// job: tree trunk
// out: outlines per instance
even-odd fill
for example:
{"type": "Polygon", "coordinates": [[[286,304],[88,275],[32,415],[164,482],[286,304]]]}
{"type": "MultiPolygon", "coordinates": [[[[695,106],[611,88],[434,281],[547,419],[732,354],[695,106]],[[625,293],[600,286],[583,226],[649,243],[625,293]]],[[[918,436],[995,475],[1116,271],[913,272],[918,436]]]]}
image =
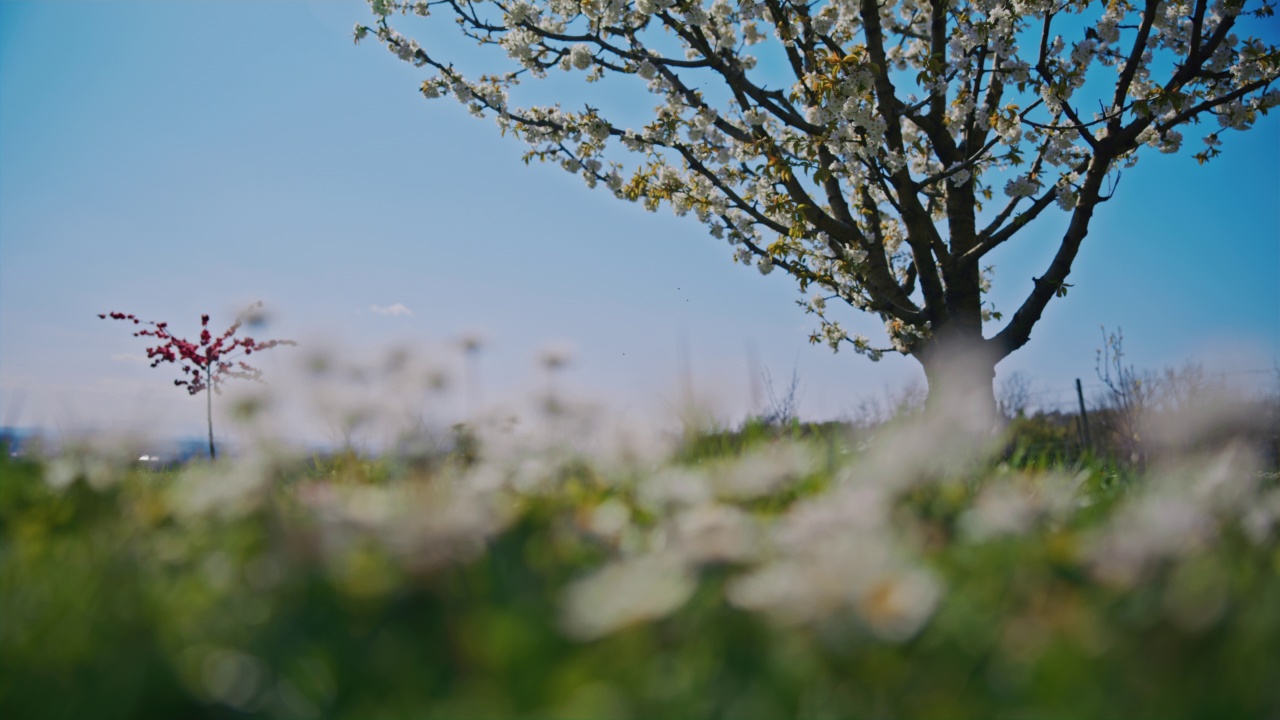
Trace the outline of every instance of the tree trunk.
{"type": "Polygon", "coordinates": [[[980,335],[973,337],[969,334],[945,328],[933,335],[915,355],[924,368],[928,384],[927,412],[945,415],[967,425],[971,424],[975,427],[994,427],[998,418],[994,392],[995,365],[998,359],[989,342],[983,340],[980,335]]]}
{"type": "Polygon", "coordinates": [[[205,390],[207,397],[207,410],[208,432],[209,452],[211,460],[216,460],[216,455],[213,430],[211,405],[212,401],[212,373],[210,369],[207,374],[207,382],[205,390]]]}

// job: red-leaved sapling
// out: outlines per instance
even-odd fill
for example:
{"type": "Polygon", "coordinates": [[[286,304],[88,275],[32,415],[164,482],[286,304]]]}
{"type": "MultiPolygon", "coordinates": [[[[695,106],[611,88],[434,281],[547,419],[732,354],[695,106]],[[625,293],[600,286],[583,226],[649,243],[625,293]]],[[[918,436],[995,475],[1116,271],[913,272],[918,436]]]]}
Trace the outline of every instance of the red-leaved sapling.
{"type": "MultiPolygon", "coordinates": [[[[274,340],[260,341],[250,337],[235,337],[246,318],[259,311],[263,303],[258,302],[248,308],[225,332],[215,338],[208,329],[210,317],[207,313],[201,316],[202,329],[198,343],[175,336],[170,331],[166,322],[143,321],[132,314],[113,312],[97,315],[102,319],[124,320],[143,327],[134,332],[134,337],[153,337],[159,344],[146,349],[153,368],[165,363],[174,363],[180,365],[183,377],[174,381],[174,386],[185,387],[190,396],[211,389],[221,395],[221,385],[232,377],[261,382],[262,371],[239,359],[281,345],[297,345],[291,340],[274,340]]],[[[206,392],[209,451],[210,459],[216,459],[212,417],[212,397],[206,392]]]]}

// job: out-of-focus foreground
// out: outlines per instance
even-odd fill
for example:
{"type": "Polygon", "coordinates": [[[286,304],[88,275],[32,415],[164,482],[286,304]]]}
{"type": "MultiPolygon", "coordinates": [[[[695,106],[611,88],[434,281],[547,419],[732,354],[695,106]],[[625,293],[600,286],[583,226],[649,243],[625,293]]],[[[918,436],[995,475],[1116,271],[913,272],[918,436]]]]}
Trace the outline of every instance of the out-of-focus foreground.
{"type": "Polygon", "coordinates": [[[1050,425],[999,438],[969,432],[937,415],[905,417],[873,427],[750,424],[734,432],[699,432],[647,442],[593,442],[587,425],[568,425],[532,444],[500,428],[458,426],[450,442],[421,443],[375,457],[353,452],[307,457],[264,446],[227,459],[159,470],[140,466],[126,449],[0,459],[0,702],[8,718],[275,717],[284,718],[673,717],[1271,717],[1280,708],[1280,482],[1267,446],[1217,432],[1228,414],[1205,411],[1189,422],[1154,422],[1143,430],[1142,462],[1116,462],[1060,443],[1043,451],[1050,425]]]}

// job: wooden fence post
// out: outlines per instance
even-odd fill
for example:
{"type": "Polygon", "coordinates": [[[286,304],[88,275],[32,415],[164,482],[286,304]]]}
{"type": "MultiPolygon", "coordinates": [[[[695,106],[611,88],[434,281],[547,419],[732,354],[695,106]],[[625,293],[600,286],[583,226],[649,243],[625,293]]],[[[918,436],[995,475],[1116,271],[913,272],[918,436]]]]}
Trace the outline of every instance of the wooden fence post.
{"type": "Polygon", "coordinates": [[[1079,402],[1080,413],[1079,417],[1083,447],[1087,450],[1091,450],[1092,446],[1091,437],[1083,394],[1081,381],[1077,377],[1076,382],[1077,397],[1079,402]]]}

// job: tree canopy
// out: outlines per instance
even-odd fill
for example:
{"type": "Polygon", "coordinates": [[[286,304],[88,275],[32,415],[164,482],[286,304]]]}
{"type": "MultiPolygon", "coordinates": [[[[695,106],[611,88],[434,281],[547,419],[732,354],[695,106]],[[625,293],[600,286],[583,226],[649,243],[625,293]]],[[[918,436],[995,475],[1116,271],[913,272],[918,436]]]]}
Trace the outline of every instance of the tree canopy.
{"type": "Polygon", "coordinates": [[[355,26],[356,41],[372,34],[401,59],[433,71],[420,87],[426,98],[451,96],[529,144],[525,160],[553,161],[621,198],[692,215],[733,246],[735,260],[794,276],[818,325],[810,340],[877,358],[887,352],[907,353],[923,362],[933,394],[941,367],[955,364],[957,347],[979,362],[959,383],[989,396],[994,363],[1027,343],[1047,304],[1071,287],[1066,281],[1096,208],[1114,196],[1121,174],[1145,152],[1191,152],[1203,164],[1219,154],[1224,130],[1246,130],[1279,101],[1280,50],[1260,37],[1272,0],[1187,0],[1180,1],[940,0],[793,2],[786,0],[441,0],[414,2],[370,0],[376,23],[355,26]],[[1007,318],[983,301],[992,277],[986,256],[1052,212],[1070,216],[1055,255],[1019,306],[1007,318]],[[419,20],[451,19],[462,34],[505,55],[504,71],[470,74],[392,25],[419,20]],[[584,81],[601,83],[600,101],[627,98],[620,108],[512,102],[511,97],[554,72],[582,73],[584,81]],[[840,303],[880,316],[889,342],[850,335],[828,309],[840,303]],[[646,114],[636,108],[646,95],[657,101],[646,114]],[[1184,140],[1192,124],[1203,141],[1184,140]]]}

